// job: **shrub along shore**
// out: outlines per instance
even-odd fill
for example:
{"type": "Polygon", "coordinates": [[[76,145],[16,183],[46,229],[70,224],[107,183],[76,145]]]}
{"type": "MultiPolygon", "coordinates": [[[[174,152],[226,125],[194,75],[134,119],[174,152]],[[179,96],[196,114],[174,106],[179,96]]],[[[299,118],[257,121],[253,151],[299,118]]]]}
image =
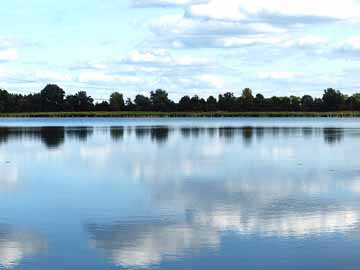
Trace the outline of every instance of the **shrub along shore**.
{"type": "Polygon", "coordinates": [[[208,117],[210,118],[233,117],[312,117],[335,118],[341,118],[350,117],[348,118],[360,117],[360,111],[323,112],[220,112],[222,111],[216,112],[141,112],[137,111],[109,112],[95,112],[91,111],[89,112],[45,112],[23,113],[0,113],[0,117],[7,118],[34,118],[47,117],[54,118],[89,117],[102,118],[100,117],[109,118],[150,118],[204,118],[208,117]]]}

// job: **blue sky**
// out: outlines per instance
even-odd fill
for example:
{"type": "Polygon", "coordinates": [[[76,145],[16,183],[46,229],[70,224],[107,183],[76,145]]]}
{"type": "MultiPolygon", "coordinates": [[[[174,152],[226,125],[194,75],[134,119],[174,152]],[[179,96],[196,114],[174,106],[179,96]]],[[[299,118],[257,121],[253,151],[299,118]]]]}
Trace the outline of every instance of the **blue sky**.
{"type": "Polygon", "coordinates": [[[360,0],[311,0],[115,0],[69,1],[41,0],[3,0],[0,12],[0,88],[23,93],[40,91],[47,83],[57,83],[70,93],[85,90],[97,99],[106,98],[115,89],[130,97],[158,88],[166,89],[175,100],[183,94],[204,96],[229,91],[239,94],[243,88],[248,87],[267,96],[276,95],[298,95],[309,94],[320,96],[324,88],[335,87],[349,94],[360,90],[360,0]]]}

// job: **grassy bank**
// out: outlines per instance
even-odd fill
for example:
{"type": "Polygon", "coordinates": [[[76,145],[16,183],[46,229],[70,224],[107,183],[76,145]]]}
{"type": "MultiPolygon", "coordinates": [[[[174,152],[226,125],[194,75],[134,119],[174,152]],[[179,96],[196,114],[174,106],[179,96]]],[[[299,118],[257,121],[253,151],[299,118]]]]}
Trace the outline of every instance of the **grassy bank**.
{"type": "Polygon", "coordinates": [[[26,118],[39,117],[124,117],[150,117],[148,118],[157,117],[171,117],[169,118],[178,117],[236,117],[360,117],[360,111],[347,111],[343,112],[50,112],[28,113],[0,113],[0,117],[14,117],[18,118],[22,117],[26,118]]]}

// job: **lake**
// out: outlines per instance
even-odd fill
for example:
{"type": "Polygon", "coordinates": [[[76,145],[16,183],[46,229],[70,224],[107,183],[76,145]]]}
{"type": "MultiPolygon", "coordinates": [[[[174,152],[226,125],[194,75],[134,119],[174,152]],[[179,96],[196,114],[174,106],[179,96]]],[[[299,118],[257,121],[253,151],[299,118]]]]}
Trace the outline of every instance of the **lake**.
{"type": "Polygon", "coordinates": [[[160,269],[164,270],[213,269],[315,270],[344,269],[360,269],[360,119],[272,118],[204,119],[0,119],[0,269],[61,270],[160,269]]]}

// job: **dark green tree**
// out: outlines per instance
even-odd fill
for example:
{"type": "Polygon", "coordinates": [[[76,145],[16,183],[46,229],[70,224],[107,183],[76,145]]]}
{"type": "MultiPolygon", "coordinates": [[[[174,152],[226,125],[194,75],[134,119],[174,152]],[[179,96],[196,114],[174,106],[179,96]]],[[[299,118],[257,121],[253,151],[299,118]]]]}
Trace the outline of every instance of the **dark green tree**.
{"type": "Polygon", "coordinates": [[[218,106],[221,111],[236,111],[237,105],[237,99],[232,92],[228,92],[223,95],[219,95],[218,106]]]}
{"type": "Polygon", "coordinates": [[[155,91],[151,91],[150,96],[150,98],[152,105],[153,110],[158,111],[166,112],[171,110],[173,106],[172,102],[170,101],[168,97],[168,93],[166,91],[159,89],[158,89],[154,92],[155,91]]]}
{"type": "Polygon", "coordinates": [[[110,99],[110,106],[113,111],[124,111],[125,109],[125,103],[124,101],[123,94],[120,94],[119,92],[115,92],[111,94],[110,99]]]}
{"type": "Polygon", "coordinates": [[[10,96],[8,92],[5,90],[1,90],[0,88],[0,112],[8,112],[9,108],[9,100],[10,96]]]}
{"type": "Polygon", "coordinates": [[[346,99],[346,108],[349,110],[360,110],[360,93],[356,93],[346,99]]]}
{"type": "Polygon", "coordinates": [[[61,88],[58,86],[54,84],[48,84],[40,93],[42,100],[42,110],[44,111],[51,112],[62,111],[64,108],[65,102],[64,104],[65,91],[61,88]]]}
{"type": "Polygon", "coordinates": [[[245,88],[242,92],[241,101],[241,105],[242,109],[246,111],[250,111],[253,110],[254,102],[254,98],[252,92],[253,91],[249,88],[245,88]]]}
{"type": "Polygon", "coordinates": [[[301,110],[301,98],[296,96],[290,96],[290,104],[289,111],[296,111],[296,112],[301,110]]]}
{"type": "Polygon", "coordinates": [[[323,100],[324,106],[325,109],[329,111],[334,111],[339,110],[345,99],[343,94],[339,91],[332,88],[327,88],[329,89],[324,90],[323,100]]]}
{"type": "Polygon", "coordinates": [[[127,98],[126,103],[125,101],[126,110],[129,111],[134,111],[136,110],[136,106],[135,105],[131,99],[132,98],[127,98]]]}
{"type": "Polygon", "coordinates": [[[310,111],[314,110],[314,99],[309,95],[304,95],[301,100],[301,105],[302,111],[310,111]]]}
{"type": "Polygon", "coordinates": [[[189,96],[185,96],[181,98],[178,104],[178,110],[181,111],[191,111],[192,109],[192,105],[191,98],[189,96]]]}
{"type": "Polygon", "coordinates": [[[151,100],[147,97],[143,95],[137,95],[134,100],[135,106],[137,111],[151,111],[151,100]]]}
{"type": "Polygon", "coordinates": [[[324,104],[322,99],[320,98],[315,98],[314,101],[314,111],[316,111],[320,112],[325,110],[324,108],[324,104]]]}
{"type": "Polygon", "coordinates": [[[111,109],[109,102],[105,101],[103,101],[99,103],[96,103],[94,108],[96,112],[97,111],[110,111],[111,109]]]}
{"type": "Polygon", "coordinates": [[[92,97],[87,95],[87,92],[83,91],[80,91],[74,95],[68,95],[66,98],[66,107],[68,111],[92,111],[94,108],[93,99],[92,97]]]}
{"type": "Polygon", "coordinates": [[[208,97],[208,98],[206,102],[207,110],[208,111],[217,111],[218,109],[218,103],[216,99],[212,96],[208,97]]]}
{"type": "Polygon", "coordinates": [[[265,97],[261,94],[257,94],[254,100],[254,106],[256,111],[265,111],[266,109],[267,102],[266,101],[265,97]]]}
{"type": "Polygon", "coordinates": [[[205,111],[206,109],[206,101],[204,99],[200,98],[198,97],[200,96],[194,95],[190,100],[191,110],[200,112],[201,111],[205,111]]]}

